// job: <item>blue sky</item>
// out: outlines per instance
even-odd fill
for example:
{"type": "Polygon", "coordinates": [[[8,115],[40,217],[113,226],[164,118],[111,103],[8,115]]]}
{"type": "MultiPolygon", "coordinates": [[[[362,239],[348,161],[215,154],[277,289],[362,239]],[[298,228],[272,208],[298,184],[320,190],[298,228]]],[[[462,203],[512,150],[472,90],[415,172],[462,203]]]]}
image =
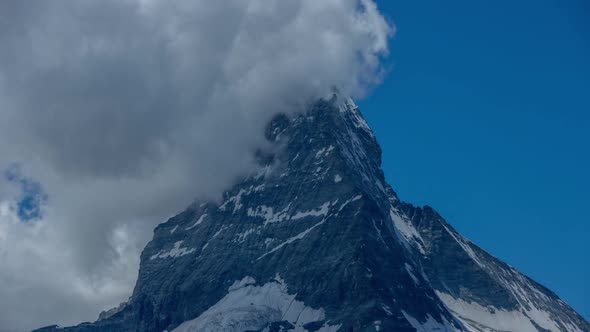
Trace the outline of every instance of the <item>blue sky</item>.
{"type": "Polygon", "coordinates": [[[398,30],[392,44],[388,67],[390,72],[384,83],[359,104],[383,147],[385,174],[402,199],[421,205],[428,204],[436,209],[465,236],[554,291],[586,318],[590,320],[590,217],[588,212],[590,196],[590,3],[583,1],[396,1],[377,1],[381,9],[395,24],[398,30]]]}
{"type": "Polygon", "coordinates": [[[27,177],[22,174],[20,165],[16,164],[13,164],[3,172],[3,177],[9,183],[18,187],[17,208],[17,216],[24,222],[34,221],[42,218],[42,209],[48,198],[40,183],[39,183],[33,179],[27,177]]]}

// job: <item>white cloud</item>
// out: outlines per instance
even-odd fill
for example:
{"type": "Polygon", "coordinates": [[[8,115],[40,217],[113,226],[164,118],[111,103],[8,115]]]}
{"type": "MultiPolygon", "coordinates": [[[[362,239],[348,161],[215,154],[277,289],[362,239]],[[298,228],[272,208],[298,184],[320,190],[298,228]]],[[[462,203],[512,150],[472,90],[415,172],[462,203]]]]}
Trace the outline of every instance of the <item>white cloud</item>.
{"type": "Polygon", "coordinates": [[[34,223],[19,223],[15,214],[16,194],[0,192],[0,328],[19,331],[51,323],[69,324],[95,319],[98,312],[127,298],[136,279],[139,253],[150,237],[154,226],[187,205],[195,197],[217,198],[222,190],[253,167],[252,152],[264,144],[262,128],[275,113],[299,111],[308,101],[325,95],[336,85],[345,94],[360,96],[381,78],[380,58],[387,54],[387,43],[392,30],[371,0],[260,0],[188,1],[125,0],[0,2],[0,132],[0,169],[19,161],[24,174],[40,182],[48,196],[42,220],[34,223]]]}

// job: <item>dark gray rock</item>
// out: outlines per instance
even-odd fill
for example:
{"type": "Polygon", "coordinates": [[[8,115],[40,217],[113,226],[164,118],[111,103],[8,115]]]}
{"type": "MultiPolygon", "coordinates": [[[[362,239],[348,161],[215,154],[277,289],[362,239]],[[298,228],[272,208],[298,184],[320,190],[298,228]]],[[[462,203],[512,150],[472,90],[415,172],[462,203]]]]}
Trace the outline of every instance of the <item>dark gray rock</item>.
{"type": "Polygon", "coordinates": [[[539,330],[556,328],[563,331],[590,331],[590,326],[554,294],[488,254],[460,236],[431,208],[417,208],[401,201],[385,181],[381,167],[381,149],[353,102],[335,97],[314,104],[307,113],[293,117],[278,116],[269,124],[266,134],[274,149],[257,154],[261,168],[226,192],[222,203],[196,202],[183,212],[156,227],[153,239],[142,252],[139,276],[133,294],[126,304],[104,315],[99,321],[68,328],[49,327],[37,331],[226,331],[430,331],[493,331],[507,326],[490,323],[490,317],[504,320],[504,312],[516,318],[508,327],[520,332],[517,326],[539,330]],[[460,300],[469,310],[463,313],[460,300]]]}

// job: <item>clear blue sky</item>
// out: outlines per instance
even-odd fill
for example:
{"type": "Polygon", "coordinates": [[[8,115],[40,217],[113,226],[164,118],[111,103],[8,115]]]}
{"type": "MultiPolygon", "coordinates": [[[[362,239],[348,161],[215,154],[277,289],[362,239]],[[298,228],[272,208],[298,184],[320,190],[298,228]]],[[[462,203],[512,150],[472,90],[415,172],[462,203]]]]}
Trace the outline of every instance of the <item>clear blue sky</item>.
{"type": "Polygon", "coordinates": [[[390,72],[383,84],[359,104],[383,147],[385,174],[402,199],[416,204],[433,206],[466,237],[554,291],[586,318],[590,319],[590,127],[590,2],[584,0],[460,1],[383,1],[377,1],[381,9],[397,26],[398,32],[392,43],[388,64],[390,72]]]}

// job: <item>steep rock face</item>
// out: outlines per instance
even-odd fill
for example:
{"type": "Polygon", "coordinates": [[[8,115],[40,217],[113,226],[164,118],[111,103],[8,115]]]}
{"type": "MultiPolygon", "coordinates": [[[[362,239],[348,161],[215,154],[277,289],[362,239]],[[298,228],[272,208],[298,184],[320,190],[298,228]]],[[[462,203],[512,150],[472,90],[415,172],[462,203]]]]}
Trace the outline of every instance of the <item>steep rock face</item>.
{"type": "Polygon", "coordinates": [[[273,152],[259,153],[259,171],[244,179],[225,194],[222,203],[196,202],[183,212],[157,227],[153,239],[143,251],[137,284],[127,304],[102,315],[99,321],[64,329],[49,327],[41,330],[92,331],[362,331],[480,331],[511,330],[497,322],[505,312],[514,317],[514,324],[542,331],[590,331],[588,324],[552,293],[486,253],[460,236],[430,208],[419,209],[400,201],[386,181],[380,168],[381,149],[352,100],[335,98],[318,102],[305,114],[294,117],[278,116],[270,123],[266,135],[276,148],[273,152]]]}
{"type": "Polygon", "coordinates": [[[429,207],[421,209],[406,205],[404,211],[418,231],[425,244],[426,254],[419,257],[424,271],[429,278],[430,284],[447,306],[471,331],[590,331],[588,323],[556,295],[548,289],[522,274],[512,267],[497,259],[457,233],[445,220],[429,207]]]}

